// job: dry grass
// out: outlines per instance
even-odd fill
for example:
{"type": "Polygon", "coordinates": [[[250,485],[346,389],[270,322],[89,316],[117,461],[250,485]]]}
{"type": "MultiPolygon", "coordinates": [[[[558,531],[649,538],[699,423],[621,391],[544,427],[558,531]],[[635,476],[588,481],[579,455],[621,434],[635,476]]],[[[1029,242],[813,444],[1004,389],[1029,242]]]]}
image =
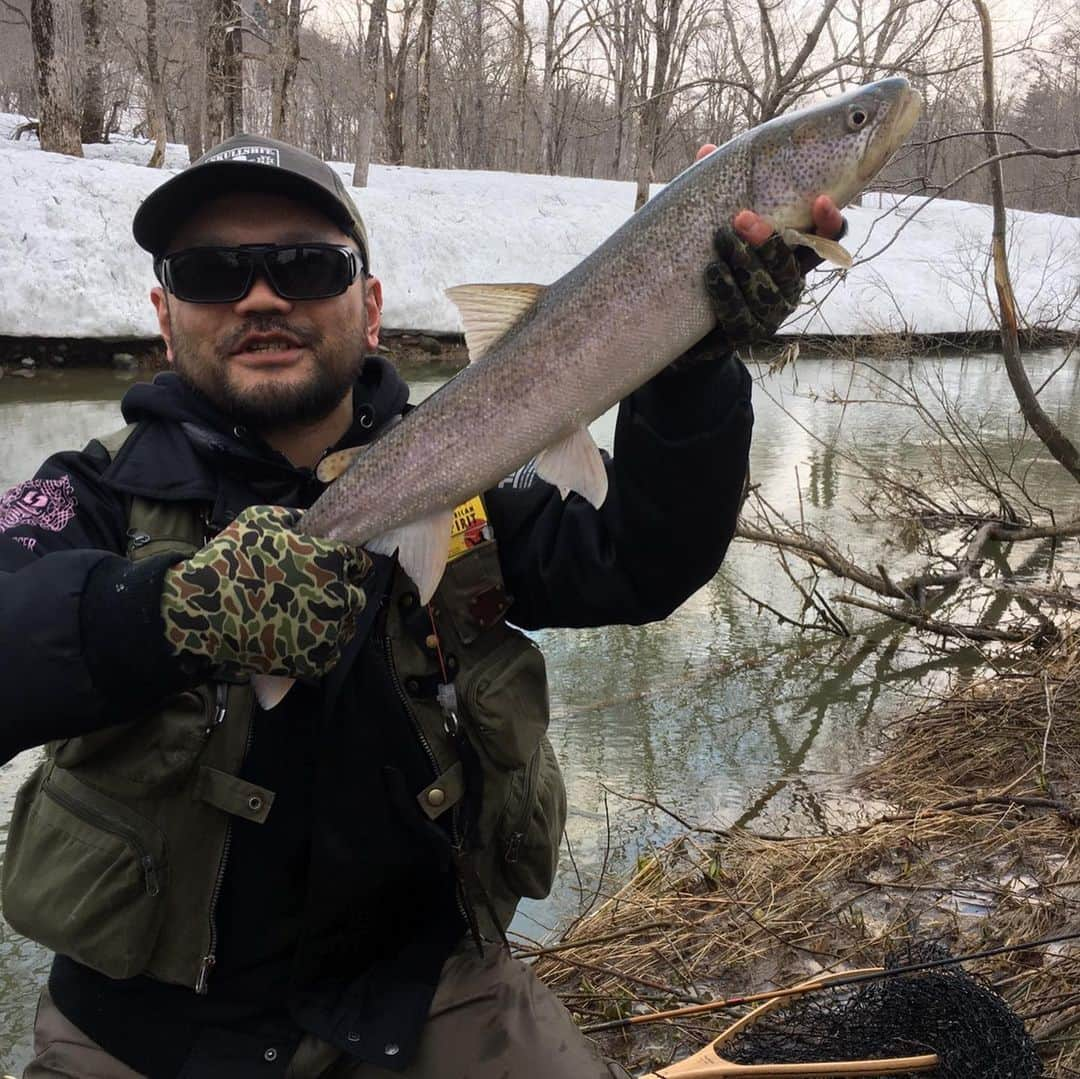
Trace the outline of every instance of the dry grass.
{"type": "MultiPolygon", "coordinates": [[[[886,951],[914,942],[944,941],[955,955],[1080,929],[1080,815],[1080,767],[1080,640],[1070,637],[1023,676],[990,678],[893,724],[882,761],[853,780],[854,789],[894,806],[888,815],[842,833],[813,837],[765,838],[744,832],[686,836],[641,863],[636,873],[550,952],[537,958],[537,969],[583,1023],[795,983],[811,972],[880,964],[886,951]]],[[[1080,1076],[1080,941],[974,963],[972,969],[992,979],[1038,1040],[1050,1077],[1080,1076]]],[[[723,1012],[681,1023],[641,1025],[628,1033],[601,1035],[605,1051],[632,1069],[655,1068],[698,1048],[732,1021],[733,1015],[723,1012]]]]}

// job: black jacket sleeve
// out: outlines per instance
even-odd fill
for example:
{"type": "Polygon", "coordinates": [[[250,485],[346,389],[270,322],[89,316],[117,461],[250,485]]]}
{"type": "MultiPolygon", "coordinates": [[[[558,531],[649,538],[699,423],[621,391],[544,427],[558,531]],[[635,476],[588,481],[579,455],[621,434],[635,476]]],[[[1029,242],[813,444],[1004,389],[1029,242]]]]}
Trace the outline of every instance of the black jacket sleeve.
{"type": "Polygon", "coordinates": [[[736,356],[677,371],[664,371],[621,403],[617,420],[613,458],[607,462],[610,492],[598,512],[575,493],[563,501],[555,488],[537,479],[522,489],[519,474],[487,493],[488,511],[497,541],[505,583],[514,600],[508,619],[524,628],[644,623],[664,618],[716,573],[734,533],[747,470],[752,421],[749,374],[736,356]]]}
{"type": "Polygon", "coordinates": [[[4,687],[4,703],[0,711],[0,763],[32,746],[138,718],[154,705],[198,679],[169,653],[159,612],[162,577],[173,559],[166,555],[134,565],[124,556],[126,517],[125,500],[100,481],[109,457],[93,442],[84,453],[62,453],[49,459],[35,477],[0,496],[0,682],[4,687]]]}

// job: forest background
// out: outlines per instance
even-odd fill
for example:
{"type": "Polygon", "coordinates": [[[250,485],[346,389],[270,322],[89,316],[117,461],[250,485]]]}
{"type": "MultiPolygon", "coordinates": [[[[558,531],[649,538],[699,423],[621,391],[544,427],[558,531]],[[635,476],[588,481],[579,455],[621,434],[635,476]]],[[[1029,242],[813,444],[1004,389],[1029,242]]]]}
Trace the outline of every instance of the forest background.
{"type": "MultiPolygon", "coordinates": [[[[781,112],[885,75],[904,74],[917,86],[927,106],[908,148],[884,177],[896,190],[985,201],[980,35],[976,8],[962,0],[554,0],[0,0],[0,109],[37,120],[43,149],[74,154],[122,129],[158,142],[153,165],[163,163],[165,142],[186,143],[193,159],[223,138],[242,131],[269,133],[296,143],[326,159],[355,161],[353,184],[364,187],[370,162],[443,168],[494,169],[637,181],[637,204],[644,202],[650,182],[677,174],[703,142],[720,142],[781,112]]],[[[1004,150],[1022,151],[1005,163],[1006,201],[1011,207],[1080,215],[1080,159],[1027,151],[1080,146],[1080,8],[1071,0],[1042,0],[1035,5],[1002,2],[996,8],[998,122],[1004,150]]]]}

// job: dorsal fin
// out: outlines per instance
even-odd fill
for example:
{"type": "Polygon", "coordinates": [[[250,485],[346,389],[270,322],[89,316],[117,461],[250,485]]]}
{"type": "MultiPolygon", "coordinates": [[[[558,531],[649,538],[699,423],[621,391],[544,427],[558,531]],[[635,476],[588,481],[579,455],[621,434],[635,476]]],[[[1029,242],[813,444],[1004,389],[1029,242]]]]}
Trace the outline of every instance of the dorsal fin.
{"type": "Polygon", "coordinates": [[[471,362],[478,360],[537,300],[546,290],[546,286],[527,283],[511,284],[470,284],[455,286],[445,290],[445,294],[456,306],[464,323],[466,340],[471,362]]]}

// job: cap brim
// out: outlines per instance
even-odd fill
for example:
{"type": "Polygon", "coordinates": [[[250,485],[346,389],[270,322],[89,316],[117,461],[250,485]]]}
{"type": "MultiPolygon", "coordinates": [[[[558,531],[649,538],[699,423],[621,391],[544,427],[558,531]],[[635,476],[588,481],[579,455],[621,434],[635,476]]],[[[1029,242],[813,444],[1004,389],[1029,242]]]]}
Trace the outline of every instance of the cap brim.
{"type": "Polygon", "coordinates": [[[238,191],[286,195],[319,210],[348,235],[355,237],[355,223],[335,197],[319,184],[292,171],[250,162],[234,161],[230,162],[211,162],[189,168],[159,186],[142,202],[133,219],[133,237],[141,247],[155,255],[164,255],[173,236],[186,219],[203,203],[214,197],[238,191]]]}

